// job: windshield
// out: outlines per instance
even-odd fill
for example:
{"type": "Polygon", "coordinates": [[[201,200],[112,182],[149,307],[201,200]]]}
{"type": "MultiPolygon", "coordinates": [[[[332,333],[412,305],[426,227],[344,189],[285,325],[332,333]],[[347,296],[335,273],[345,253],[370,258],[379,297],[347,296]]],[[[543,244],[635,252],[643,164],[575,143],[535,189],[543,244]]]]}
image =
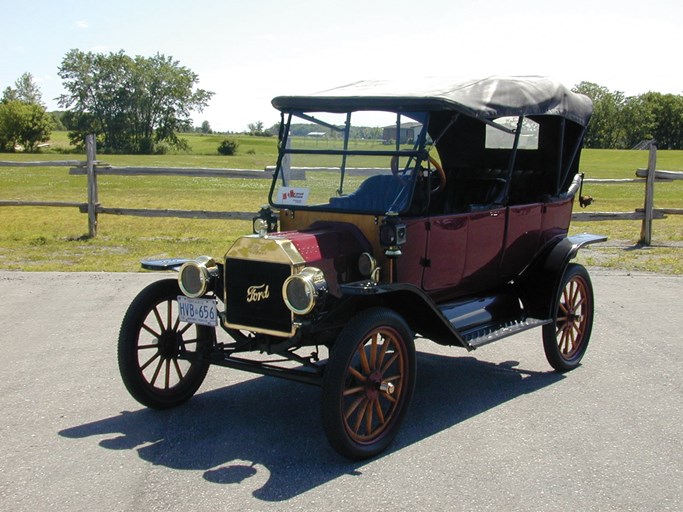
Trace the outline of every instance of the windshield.
{"type": "Polygon", "coordinates": [[[280,151],[277,169],[270,196],[270,203],[277,208],[361,212],[383,214],[390,211],[401,213],[409,207],[413,194],[413,185],[421,165],[427,159],[425,150],[427,113],[401,113],[370,111],[331,113],[295,112],[283,114],[280,139],[280,151]]]}

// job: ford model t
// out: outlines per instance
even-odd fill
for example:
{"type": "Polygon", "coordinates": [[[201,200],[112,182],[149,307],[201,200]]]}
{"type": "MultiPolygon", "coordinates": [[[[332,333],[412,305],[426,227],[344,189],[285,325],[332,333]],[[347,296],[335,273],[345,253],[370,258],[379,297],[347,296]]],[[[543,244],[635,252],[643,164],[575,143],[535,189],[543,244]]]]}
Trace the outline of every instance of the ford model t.
{"type": "Polygon", "coordinates": [[[471,81],[425,80],[414,83],[362,82],[308,96],[280,96],[272,101],[281,114],[278,158],[268,203],[253,219],[253,233],[237,239],[222,255],[194,259],[144,262],[146,269],[178,271],[177,279],[160,280],[145,288],[130,305],[121,328],[118,350],[120,371],[127,389],[142,405],[165,409],[185,402],[196,392],[212,364],[322,386],[322,425],[333,448],[348,458],[368,458],[384,450],[396,435],[410,403],[416,379],[415,338],[471,350],[522,331],[539,327],[548,363],[560,373],[578,366],[588,346],[594,314],[591,280],[585,268],[571,261],[581,246],[605,239],[594,235],[567,236],[574,202],[582,181],[578,168],[583,136],[592,111],[590,100],[549,79],[536,77],[492,78],[471,81]]]}

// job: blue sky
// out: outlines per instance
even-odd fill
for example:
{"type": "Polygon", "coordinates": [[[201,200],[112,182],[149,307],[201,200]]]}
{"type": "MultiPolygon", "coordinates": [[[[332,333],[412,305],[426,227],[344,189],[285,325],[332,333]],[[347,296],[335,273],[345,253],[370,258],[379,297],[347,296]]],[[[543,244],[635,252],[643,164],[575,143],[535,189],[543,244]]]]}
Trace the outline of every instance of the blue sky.
{"type": "Polygon", "coordinates": [[[631,95],[650,91],[683,94],[683,72],[680,65],[683,42],[683,3],[679,0],[573,0],[479,0],[345,0],[341,2],[302,0],[193,1],[167,0],[94,2],[77,0],[35,0],[29,3],[0,0],[2,63],[0,67],[0,91],[9,86],[24,72],[30,72],[39,84],[49,110],[58,108],[54,99],[63,92],[57,72],[65,53],[72,48],[97,52],[124,51],[129,55],[151,56],[157,52],[171,56],[200,76],[200,87],[216,92],[207,110],[194,116],[197,125],[207,119],[215,130],[241,131],[251,122],[262,120],[268,127],[279,119],[270,103],[271,98],[280,94],[305,94],[362,79],[432,76],[475,77],[493,75],[549,75],[571,86],[585,79],[631,95]]]}

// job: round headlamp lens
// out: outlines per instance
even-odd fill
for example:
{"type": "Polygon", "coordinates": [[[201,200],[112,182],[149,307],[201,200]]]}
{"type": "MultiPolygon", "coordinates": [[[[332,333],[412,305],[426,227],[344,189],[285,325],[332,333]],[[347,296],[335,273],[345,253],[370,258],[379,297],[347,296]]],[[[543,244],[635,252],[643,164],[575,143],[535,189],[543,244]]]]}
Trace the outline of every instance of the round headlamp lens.
{"type": "Polygon", "coordinates": [[[360,255],[358,262],[358,268],[361,275],[367,278],[371,277],[377,267],[377,262],[373,256],[366,252],[360,255]]]}
{"type": "Polygon", "coordinates": [[[179,285],[183,294],[189,297],[202,297],[206,292],[209,278],[208,273],[205,267],[193,261],[187,262],[180,268],[178,277],[179,285]]]}
{"type": "Polygon", "coordinates": [[[288,283],[285,290],[286,296],[286,301],[292,310],[297,313],[303,314],[311,309],[312,303],[312,294],[307,282],[303,279],[295,277],[288,283]]]}
{"type": "Polygon", "coordinates": [[[286,304],[289,309],[296,314],[301,315],[305,315],[313,310],[320,296],[326,288],[326,283],[322,271],[312,267],[306,267],[301,273],[289,277],[283,284],[283,297],[286,304]]]}

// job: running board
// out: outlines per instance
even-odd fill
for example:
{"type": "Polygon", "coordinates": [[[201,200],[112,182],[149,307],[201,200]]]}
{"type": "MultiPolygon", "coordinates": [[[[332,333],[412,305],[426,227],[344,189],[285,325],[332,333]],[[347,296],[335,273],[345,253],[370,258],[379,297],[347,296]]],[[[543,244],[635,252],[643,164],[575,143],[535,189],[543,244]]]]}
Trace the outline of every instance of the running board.
{"type": "Polygon", "coordinates": [[[461,336],[472,348],[476,348],[509,336],[534,328],[539,327],[552,322],[552,320],[543,320],[532,318],[527,318],[523,320],[514,320],[497,324],[491,324],[474,328],[465,332],[461,332],[461,336]]]}

